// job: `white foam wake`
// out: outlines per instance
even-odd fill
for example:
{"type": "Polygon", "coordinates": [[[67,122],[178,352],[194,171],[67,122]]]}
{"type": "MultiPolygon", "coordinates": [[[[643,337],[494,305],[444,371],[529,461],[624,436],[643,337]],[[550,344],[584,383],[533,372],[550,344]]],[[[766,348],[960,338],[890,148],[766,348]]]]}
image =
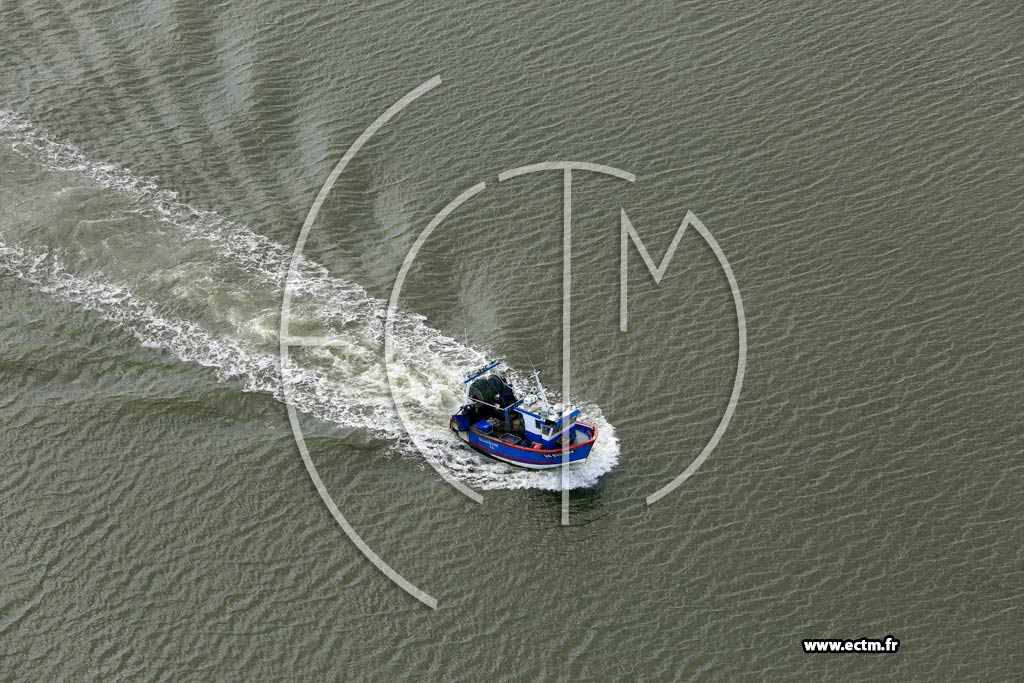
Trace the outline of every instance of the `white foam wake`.
{"type": "MultiPolygon", "coordinates": [[[[145,346],[165,350],[181,360],[213,368],[220,380],[238,380],[247,391],[268,393],[283,401],[283,382],[295,409],[340,426],[394,441],[406,452],[415,452],[396,415],[393,400],[401,401],[427,449],[423,456],[478,489],[533,488],[556,490],[562,486],[559,471],[520,471],[466,450],[447,430],[447,417],[460,403],[461,380],[466,371],[482,362],[485,356],[428,326],[420,315],[401,314],[396,321],[395,351],[402,361],[395,381],[402,395],[391,398],[381,362],[385,302],[370,296],[360,285],[331,276],[324,267],[304,260],[296,284],[293,319],[342,343],[328,348],[297,349],[280,370],[274,335],[282,287],[289,263],[290,250],[243,226],[180,201],[176,193],[159,187],[154,179],[137,176],[121,166],[89,160],[78,147],[55,139],[22,117],[0,110],[0,140],[21,156],[54,171],[75,174],[129,202],[140,218],[157,222],[161,229],[142,235],[185,260],[195,257],[197,245],[202,245],[208,266],[200,276],[203,286],[166,287],[166,273],[135,274],[130,282],[118,281],[129,276],[94,269],[79,273],[61,257],[72,245],[58,244],[51,248],[0,241],[0,272],[16,277],[39,291],[98,313],[145,346]],[[226,291],[247,301],[232,311],[202,322],[170,313],[164,296],[208,296],[226,291]]],[[[613,430],[596,405],[582,404],[586,418],[597,425],[602,434],[587,463],[571,468],[565,481],[568,488],[589,487],[617,464],[619,448],[613,430]]],[[[78,251],[95,247],[73,245],[78,251]]]]}

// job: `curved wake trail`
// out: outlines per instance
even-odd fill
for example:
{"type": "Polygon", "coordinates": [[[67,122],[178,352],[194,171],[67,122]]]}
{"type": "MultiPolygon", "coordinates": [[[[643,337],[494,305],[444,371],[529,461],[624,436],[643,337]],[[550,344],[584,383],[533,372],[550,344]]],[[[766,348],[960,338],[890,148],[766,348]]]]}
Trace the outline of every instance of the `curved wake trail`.
{"type": "MultiPolygon", "coordinates": [[[[138,177],[121,166],[88,160],[79,148],[53,138],[19,115],[0,110],[0,140],[19,156],[56,174],[72,174],[78,184],[85,179],[92,192],[113,193],[121,209],[78,224],[90,238],[60,236],[52,246],[17,243],[6,220],[0,235],[0,272],[16,277],[34,289],[95,312],[148,347],[164,350],[181,360],[213,368],[219,380],[238,380],[246,391],[266,393],[284,401],[283,382],[297,410],[342,427],[395,441],[404,452],[417,453],[398,420],[393,401],[402,401],[410,417],[410,425],[428,445],[423,456],[477,489],[532,488],[556,490],[561,487],[559,471],[521,471],[482,457],[463,447],[447,430],[447,416],[461,403],[461,377],[484,361],[485,355],[429,327],[422,316],[400,313],[395,323],[395,346],[401,362],[396,380],[402,395],[391,398],[382,363],[385,302],[369,295],[360,285],[331,276],[324,267],[306,260],[301,263],[294,298],[292,327],[341,341],[330,347],[295,349],[282,367],[278,354],[276,333],[281,293],[289,264],[290,250],[248,228],[180,201],[176,193],[159,187],[153,178],[138,177]],[[126,265],[152,253],[163,254],[162,265],[126,265]]],[[[585,416],[599,427],[602,436],[586,464],[571,469],[566,481],[570,488],[591,486],[617,464],[619,448],[613,429],[595,405],[581,404],[585,416]]],[[[513,371],[513,383],[524,379],[513,371]]]]}

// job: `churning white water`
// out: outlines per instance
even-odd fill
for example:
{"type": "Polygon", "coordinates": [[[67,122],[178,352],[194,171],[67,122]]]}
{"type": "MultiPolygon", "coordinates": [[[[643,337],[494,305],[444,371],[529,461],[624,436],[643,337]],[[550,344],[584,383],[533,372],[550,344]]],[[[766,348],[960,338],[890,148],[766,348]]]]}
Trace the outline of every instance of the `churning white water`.
{"type": "MultiPolygon", "coordinates": [[[[96,313],[146,346],[168,352],[181,360],[213,368],[219,380],[237,381],[247,391],[268,393],[282,401],[286,393],[297,410],[346,429],[357,430],[391,441],[409,456],[420,455],[477,489],[525,488],[557,489],[562,486],[559,470],[539,472],[514,469],[471,452],[447,431],[448,416],[459,406],[464,373],[485,361],[487,355],[431,328],[421,316],[402,312],[395,323],[397,397],[390,394],[382,362],[385,304],[357,284],[331,275],[324,267],[304,259],[295,286],[291,330],[332,338],[331,347],[295,349],[283,364],[275,350],[281,294],[290,259],[290,249],[215,213],[188,205],[174,192],[119,165],[91,160],[75,145],[58,140],[15,113],[0,110],[0,142],[21,157],[70,183],[67,190],[116,194],[121,210],[78,223],[75,233],[49,244],[22,234],[6,220],[0,225],[0,272],[20,279],[34,289],[96,313]],[[393,403],[400,400],[425,449],[421,454],[406,436],[393,403]]],[[[569,469],[565,484],[572,488],[591,486],[618,463],[619,446],[613,429],[596,405],[582,403],[585,418],[598,426],[601,435],[587,463],[569,469]]],[[[522,385],[522,376],[511,370],[512,382],[522,385]]]]}

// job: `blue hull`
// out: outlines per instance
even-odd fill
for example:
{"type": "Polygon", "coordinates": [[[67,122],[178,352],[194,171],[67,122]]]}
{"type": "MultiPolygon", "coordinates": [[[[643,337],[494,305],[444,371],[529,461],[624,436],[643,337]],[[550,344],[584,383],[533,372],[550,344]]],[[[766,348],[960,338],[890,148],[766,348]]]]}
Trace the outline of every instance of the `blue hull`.
{"type": "MultiPolygon", "coordinates": [[[[512,445],[502,441],[498,438],[481,434],[474,430],[458,432],[459,436],[480,453],[516,466],[532,469],[546,469],[560,467],[563,463],[563,453],[561,449],[543,449],[512,445]]],[[[583,462],[588,458],[598,431],[592,426],[578,423],[574,427],[574,443],[568,451],[568,464],[583,462]]]]}

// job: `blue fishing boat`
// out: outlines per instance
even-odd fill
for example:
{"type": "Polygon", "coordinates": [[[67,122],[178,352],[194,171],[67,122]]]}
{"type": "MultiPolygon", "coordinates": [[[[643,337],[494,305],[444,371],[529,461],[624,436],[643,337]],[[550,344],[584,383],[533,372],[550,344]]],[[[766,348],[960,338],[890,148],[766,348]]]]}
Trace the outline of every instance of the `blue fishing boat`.
{"type": "Polygon", "coordinates": [[[497,371],[501,364],[501,360],[495,360],[465,377],[466,402],[450,420],[450,427],[457,436],[480,453],[516,466],[532,469],[546,469],[586,461],[599,432],[595,426],[579,420],[580,411],[572,405],[550,404],[538,373],[534,371],[535,393],[517,399],[511,386],[497,371]]]}

